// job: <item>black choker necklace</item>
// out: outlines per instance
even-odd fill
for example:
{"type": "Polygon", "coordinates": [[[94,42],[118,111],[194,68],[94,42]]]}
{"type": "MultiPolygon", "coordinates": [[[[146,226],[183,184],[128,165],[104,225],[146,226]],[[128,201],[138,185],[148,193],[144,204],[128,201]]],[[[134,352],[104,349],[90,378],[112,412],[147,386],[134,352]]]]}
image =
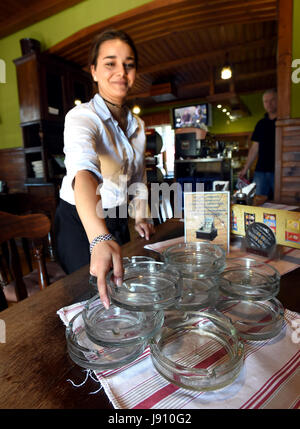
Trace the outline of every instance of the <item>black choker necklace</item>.
{"type": "Polygon", "coordinates": [[[107,100],[103,97],[102,98],[105,102],[110,104],[115,107],[121,108],[125,105],[121,105],[115,104],[107,100]]]}

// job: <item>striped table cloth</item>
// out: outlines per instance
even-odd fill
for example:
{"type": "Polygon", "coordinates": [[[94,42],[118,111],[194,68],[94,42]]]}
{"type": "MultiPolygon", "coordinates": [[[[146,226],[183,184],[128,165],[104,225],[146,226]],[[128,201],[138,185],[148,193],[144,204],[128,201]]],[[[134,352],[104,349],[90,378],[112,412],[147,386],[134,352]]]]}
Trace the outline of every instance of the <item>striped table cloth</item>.
{"type": "MultiPolygon", "coordinates": [[[[114,408],[119,409],[225,409],[251,408],[282,409],[299,408],[300,404],[300,314],[285,310],[285,318],[282,330],[275,338],[265,341],[252,342],[245,340],[245,357],[244,366],[238,378],[230,385],[220,390],[209,392],[195,392],[184,389],[170,383],[157,372],[152,363],[149,347],[147,347],[143,354],[133,362],[121,368],[117,369],[98,372],[93,372],[103,387],[114,408]]],[[[84,302],[60,309],[57,313],[66,326],[74,315],[83,309],[84,302]]],[[[211,350],[207,353],[217,353],[217,350],[211,350]]]]}
{"type": "MultiPolygon", "coordinates": [[[[277,336],[269,340],[261,341],[244,341],[245,351],[245,357],[244,366],[239,376],[231,385],[219,390],[208,392],[194,392],[179,387],[165,380],[156,370],[152,363],[149,346],[138,359],[122,368],[104,371],[93,371],[93,378],[96,377],[103,387],[114,408],[119,409],[243,409],[287,409],[300,407],[300,314],[285,310],[282,330],[277,336]]],[[[267,262],[275,266],[282,275],[294,269],[299,265],[300,251],[296,249],[285,248],[280,261],[270,261],[252,254],[247,256],[267,262]]],[[[65,325],[79,312],[83,309],[84,303],[79,303],[60,309],[57,313],[65,325]]],[[[166,247],[179,242],[183,242],[184,238],[180,237],[172,240],[147,246],[147,247],[160,252],[166,247]]],[[[219,356],[222,360],[222,354],[220,350],[207,348],[207,362],[213,356],[219,356]]],[[[231,248],[230,256],[246,256],[239,249],[231,248]]]]}

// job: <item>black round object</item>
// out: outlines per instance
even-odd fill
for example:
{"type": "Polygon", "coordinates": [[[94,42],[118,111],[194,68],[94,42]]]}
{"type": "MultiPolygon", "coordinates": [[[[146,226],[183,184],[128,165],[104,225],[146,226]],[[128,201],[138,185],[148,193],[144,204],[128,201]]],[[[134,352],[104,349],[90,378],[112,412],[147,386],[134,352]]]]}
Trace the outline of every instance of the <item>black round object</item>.
{"type": "Polygon", "coordinates": [[[273,248],[276,244],[276,239],[272,229],[263,223],[258,222],[254,222],[248,226],[246,232],[246,241],[249,247],[254,249],[269,250],[273,248]]]}

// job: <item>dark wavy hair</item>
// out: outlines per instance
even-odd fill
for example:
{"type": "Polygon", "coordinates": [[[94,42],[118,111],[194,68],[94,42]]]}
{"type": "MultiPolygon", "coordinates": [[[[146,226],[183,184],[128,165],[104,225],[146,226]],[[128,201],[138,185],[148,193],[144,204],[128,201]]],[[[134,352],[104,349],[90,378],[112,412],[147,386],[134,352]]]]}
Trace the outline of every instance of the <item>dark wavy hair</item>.
{"type": "Polygon", "coordinates": [[[130,46],[134,54],[136,69],[138,65],[138,55],[137,50],[133,41],[128,34],[121,30],[111,28],[102,32],[95,37],[91,45],[89,56],[89,68],[92,64],[95,68],[97,65],[97,61],[101,44],[106,41],[118,39],[124,42],[130,46]]]}

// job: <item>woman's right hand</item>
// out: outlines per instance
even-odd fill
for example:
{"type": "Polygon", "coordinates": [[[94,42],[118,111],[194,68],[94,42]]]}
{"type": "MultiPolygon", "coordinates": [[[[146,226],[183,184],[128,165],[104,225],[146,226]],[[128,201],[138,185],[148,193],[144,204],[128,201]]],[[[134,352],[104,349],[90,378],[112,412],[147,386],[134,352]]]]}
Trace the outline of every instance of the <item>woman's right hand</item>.
{"type": "Polygon", "coordinates": [[[117,285],[121,285],[123,277],[123,265],[122,260],[121,249],[117,242],[113,240],[99,242],[95,245],[92,252],[90,264],[90,274],[97,277],[97,285],[99,292],[100,298],[105,308],[108,309],[110,305],[110,302],[107,291],[106,277],[109,271],[113,268],[114,280],[117,285]]]}

